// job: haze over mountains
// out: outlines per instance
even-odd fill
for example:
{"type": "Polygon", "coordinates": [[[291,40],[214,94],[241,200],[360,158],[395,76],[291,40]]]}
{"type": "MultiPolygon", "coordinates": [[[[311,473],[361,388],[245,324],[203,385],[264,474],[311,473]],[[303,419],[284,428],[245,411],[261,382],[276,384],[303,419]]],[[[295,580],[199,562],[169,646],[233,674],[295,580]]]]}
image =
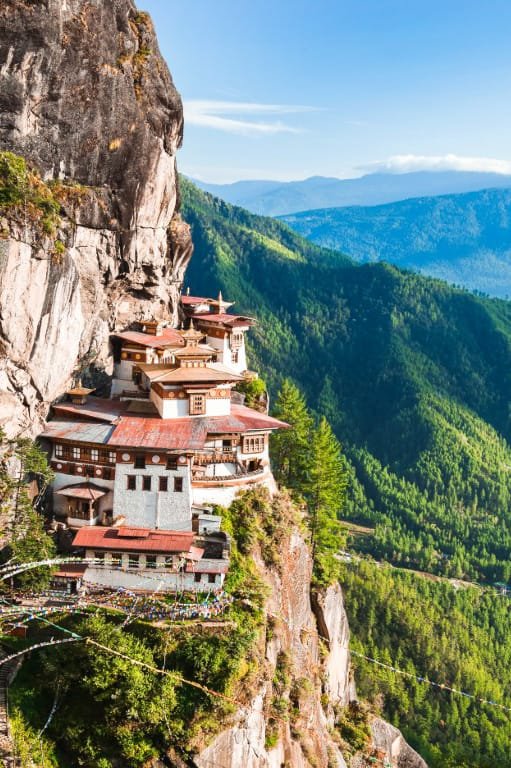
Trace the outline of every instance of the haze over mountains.
{"type": "Polygon", "coordinates": [[[300,181],[282,182],[267,180],[240,181],[230,184],[211,184],[194,180],[196,185],[229,203],[243,207],[253,213],[275,216],[322,208],[332,208],[344,206],[373,206],[412,198],[469,192],[492,188],[511,188],[511,176],[493,173],[450,171],[420,171],[400,174],[390,173],[374,173],[351,179],[341,179],[316,176],[300,181]]]}
{"type": "Polygon", "coordinates": [[[344,252],[359,262],[387,261],[401,267],[443,279],[451,283],[502,298],[511,297],[511,189],[489,189],[483,191],[433,197],[416,198],[379,206],[363,207],[328,208],[289,215],[281,218],[298,233],[317,244],[344,252]]]}

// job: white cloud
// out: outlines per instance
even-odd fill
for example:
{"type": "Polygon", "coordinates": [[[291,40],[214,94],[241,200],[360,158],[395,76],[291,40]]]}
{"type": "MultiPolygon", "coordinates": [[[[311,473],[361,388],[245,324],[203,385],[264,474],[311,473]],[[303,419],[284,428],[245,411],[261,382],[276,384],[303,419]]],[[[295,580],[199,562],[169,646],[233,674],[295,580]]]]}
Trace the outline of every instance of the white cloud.
{"type": "Polygon", "coordinates": [[[448,170],[461,171],[494,173],[507,175],[511,173],[511,161],[493,158],[475,157],[467,157],[450,154],[434,156],[406,154],[391,156],[386,160],[372,162],[359,167],[363,170],[372,172],[383,171],[396,174],[417,171],[444,171],[448,170]]]}
{"type": "Polygon", "coordinates": [[[189,124],[242,135],[268,135],[280,133],[301,133],[301,129],[289,125],[278,119],[270,120],[263,120],[245,119],[243,115],[253,118],[260,115],[276,116],[288,115],[314,111],[314,108],[302,106],[267,104],[209,100],[191,100],[184,103],[185,123],[189,124]]]}

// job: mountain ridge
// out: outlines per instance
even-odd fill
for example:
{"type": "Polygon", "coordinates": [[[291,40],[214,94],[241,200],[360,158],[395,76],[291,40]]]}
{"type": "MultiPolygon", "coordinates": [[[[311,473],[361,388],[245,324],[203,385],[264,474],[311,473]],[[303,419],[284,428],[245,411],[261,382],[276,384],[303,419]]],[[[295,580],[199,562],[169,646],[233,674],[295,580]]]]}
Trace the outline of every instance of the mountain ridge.
{"type": "Polygon", "coordinates": [[[458,194],[416,198],[372,207],[345,207],[321,209],[279,217],[298,233],[319,245],[343,251],[359,262],[387,261],[401,267],[442,279],[454,284],[502,298],[511,296],[511,188],[475,191],[458,194]]]}
{"type": "Polygon", "coordinates": [[[280,182],[265,180],[238,181],[231,184],[213,184],[192,180],[200,189],[211,193],[229,203],[243,207],[255,214],[277,216],[323,208],[331,208],[358,205],[373,206],[418,197],[452,194],[491,188],[511,187],[511,177],[495,173],[456,171],[417,171],[402,174],[381,172],[368,174],[352,179],[338,179],[334,177],[313,176],[300,181],[280,182]]]}

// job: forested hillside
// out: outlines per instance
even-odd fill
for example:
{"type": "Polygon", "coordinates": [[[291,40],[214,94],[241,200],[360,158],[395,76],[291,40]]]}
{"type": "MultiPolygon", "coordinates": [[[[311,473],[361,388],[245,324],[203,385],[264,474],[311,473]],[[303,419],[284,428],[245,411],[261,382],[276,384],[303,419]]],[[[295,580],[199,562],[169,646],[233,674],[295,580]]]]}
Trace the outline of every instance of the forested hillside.
{"type": "Polygon", "coordinates": [[[386,264],[354,266],[348,259],[303,240],[279,222],[255,216],[208,196],[184,181],[182,188],[184,216],[192,226],[196,252],[186,276],[193,293],[209,293],[213,285],[237,301],[237,309],[259,315],[261,325],[251,333],[253,364],[266,371],[272,394],[285,372],[303,388],[310,406],[327,416],[343,443],[354,470],[347,516],[374,528],[374,534],[360,539],[360,547],[391,561],[440,573],[492,581],[511,578],[508,556],[511,543],[511,451],[507,442],[511,436],[510,406],[511,378],[511,304],[479,298],[438,281],[403,272],[386,264]]]}
{"type": "Polygon", "coordinates": [[[492,591],[483,592],[473,587],[457,589],[450,585],[366,563],[346,568],[343,581],[352,633],[352,649],[403,671],[401,675],[355,656],[356,676],[359,694],[376,704],[383,701],[385,714],[391,722],[398,723],[409,741],[426,759],[430,768],[493,768],[510,765],[511,714],[500,706],[510,707],[510,670],[511,638],[509,632],[511,602],[492,591]],[[471,695],[453,694],[427,683],[427,679],[471,695]],[[490,699],[495,705],[483,703],[475,698],[490,699]]]}
{"type": "Polygon", "coordinates": [[[333,208],[306,211],[282,217],[296,232],[322,246],[339,249],[361,262],[385,261],[475,290],[503,298],[511,296],[511,189],[487,189],[476,192],[409,199],[385,205],[333,208]]]}

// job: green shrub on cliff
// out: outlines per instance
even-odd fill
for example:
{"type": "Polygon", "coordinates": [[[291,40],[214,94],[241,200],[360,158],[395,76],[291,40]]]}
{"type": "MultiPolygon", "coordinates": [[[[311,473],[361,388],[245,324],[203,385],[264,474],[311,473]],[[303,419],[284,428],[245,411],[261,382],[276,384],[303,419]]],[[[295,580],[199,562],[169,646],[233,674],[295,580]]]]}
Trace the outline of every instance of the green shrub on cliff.
{"type": "Polygon", "coordinates": [[[23,203],[28,193],[29,184],[28,181],[28,170],[25,160],[11,152],[3,151],[0,154],[0,206],[6,206],[17,205],[23,203]]]}

